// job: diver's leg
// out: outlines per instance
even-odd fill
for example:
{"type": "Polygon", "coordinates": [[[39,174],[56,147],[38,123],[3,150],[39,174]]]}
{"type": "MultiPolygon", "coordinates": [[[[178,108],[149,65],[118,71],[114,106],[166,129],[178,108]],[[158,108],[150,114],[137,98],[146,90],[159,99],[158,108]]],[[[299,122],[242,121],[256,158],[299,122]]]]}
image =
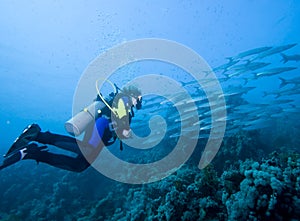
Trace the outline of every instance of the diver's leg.
{"type": "Polygon", "coordinates": [[[77,144],[78,141],[75,138],[56,134],[53,134],[49,132],[41,132],[41,128],[36,124],[32,124],[28,126],[27,126],[21,134],[15,141],[9,149],[5,155],[6,156],[7,156],[16,151],[17,151],[21,150],[24,146],[28,145],[30,142],[35,141],[39,142],[43,144],[49,144],[54,145],[65,150],[74,152],[75,153],[80,154],[80,150],[77,144]]]}
{"type": "MultiPolygon", "coordinates": [[[[103,143],[98,142],[100,143],[96,147],[76,139],[72,137],[56,134],[55,134],[48,132],[40,132],[35,140],[36,141],[43,144],[50,144],[58,147],[62,149],[76,153],[79,156],[75,159],[80,161],[79,164],[81,163],[81,159],[82,157],[85,162],[93,162],[97,157],[104,146],[103,143]],[[81,149],[79,148],[82,147],[81,149]]],[[[65,157],[66,161],[74,161],[74,158],[69,159],[71,160],[66,159],[69,157],[65,157]]],[[[46,159],[50,162],[54,163],[53,159],[46,159]]],[[[58,157],[58,159],[64,159],[64,155],[63,157],[58,157]]],[[[81,164],[77,166],[81,167],[81,164]]]]}
{"type": "Polygon", "coordinates": [[[44,144],[48,144],[53,145],[65,150],[73,152],[79,154],[81,154],[78,144],[82,142],[72,137],[56,134],[55,134],[48,131],[46,132],[39,132],[37,136],[34,140],[40,143],[44,144]]]}
{"type": "Polygon", "coordinates": [[[80,153],[80,149],[78,147],[77,142],[81,142],[72,137],[65,136],[56,134],[53,134],[49,132],[41,132],[41,128],[36,124],[32,124],[28,126],[27,126],[21,134],[15,141],[9,149],[5,155],[7,156],[11,154],[11,153],[19,150],[30,143],[30,142],[35,141],[39,142],[43,144],[49,144],[54,145],[65,150],[74,152],[78,154],[80,153]]]}
{"type": "Polygon", "coordinates": [[[10,155],[5,158],[2,165],[0,165],[0,170],[9,166],[21,160],[30,159],[35,160],[38,162],[43,162],[53,166],[56,167],[67,170],[77,172],[81,172],[90,166],[89,162],[85,159],[83,155],[79,154],[76,158],[64,155],[51,153],[46,150],[47,146],[43,146],[39,147],[39,146],[33,143],[31,143],[20,150],[10,154],[10,155]]]}
{"type": "Polygon", "coordinates": [[[51,153],[46,151],[40,151],[42,152],[34,153],[29,153],[23,158],[26,159],[32,159],[37,161],[38,162],[42,162],[53,166],[59,168],[75,172],[81,172],[89,167],[90,165],[82,155],[78,155],[76,158],[64,155],[51,153]]]}

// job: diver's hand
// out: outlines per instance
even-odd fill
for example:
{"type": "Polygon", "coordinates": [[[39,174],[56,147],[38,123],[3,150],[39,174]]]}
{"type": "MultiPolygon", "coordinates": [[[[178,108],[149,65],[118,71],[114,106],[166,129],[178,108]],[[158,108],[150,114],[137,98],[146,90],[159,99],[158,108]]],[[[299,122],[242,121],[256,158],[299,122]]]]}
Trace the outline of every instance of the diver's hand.
{"type": "Polygon", "coordinates": [[[128,130],[124,129],[122,133],[122,135],[126,138],[130,138],[131,136],[131,129],[128,130]]]}

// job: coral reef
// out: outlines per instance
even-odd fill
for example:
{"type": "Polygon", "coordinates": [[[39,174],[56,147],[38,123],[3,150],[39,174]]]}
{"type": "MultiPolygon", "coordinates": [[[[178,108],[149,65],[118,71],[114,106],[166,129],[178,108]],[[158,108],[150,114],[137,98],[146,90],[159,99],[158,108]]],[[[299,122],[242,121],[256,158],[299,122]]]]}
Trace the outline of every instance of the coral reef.
{"type": "Polygon", "coordinates": [[[300,199],[299,185],[300,171],[300,159],[298,156],[292,155],[285,160],[281,159],[278,154],[274,153],[274,156],[269,159],[263,160],[261,163],[249,160],[242,162],[237,170],[225,171],[222,175],[222,179],[224,190],[222,197],[222,202],[227,207],[228,220],[296,220],[300,215],[299,205],[300,199]],[[239,182],[235,177],[239,177],[239,182]]]}
{"type": "Polygon", "coordinates": [[[243,132],[225,141],[220,152],[214,162],[202,170],[195,167],[195,159],[188,162],[170,176],[158,182],[142,185],[135,185],[121,184],[104,177],[92,168],[79,174],[56,169],[43,164],[36,166],[34,162],[23,162],[0,172],[2,193],[1,191],[0,212],[1,220],[36,220],[40,221],[51,220],[81,221],[118,220],[182,220],[186,221],[193,220],[227,220],[231,221],[240,220],[297,220],[300,215],[300,155],[294,152],[274,152],[270,154],[263,152],[263,159],[256,153],[249,158],[242,159],[243,152],[247,149],[249,153],[259,146],[257,139],[251,138],[248,133],[243,132]]]}

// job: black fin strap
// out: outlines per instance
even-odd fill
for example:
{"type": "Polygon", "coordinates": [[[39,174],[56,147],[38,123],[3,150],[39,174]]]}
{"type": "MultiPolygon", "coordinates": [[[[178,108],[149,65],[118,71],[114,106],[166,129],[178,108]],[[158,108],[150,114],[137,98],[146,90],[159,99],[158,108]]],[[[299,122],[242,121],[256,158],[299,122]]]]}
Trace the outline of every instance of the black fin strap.
{"type": "Polygon", "coordinates": [[[123,143],[120,139],[120,150],[123,151],[123,143]]]}
{"type": "Polygon", "coordinates": [[[132,117],[134,117],[134,113],[133,106],[131,106],[131,113],[132,117]]]}

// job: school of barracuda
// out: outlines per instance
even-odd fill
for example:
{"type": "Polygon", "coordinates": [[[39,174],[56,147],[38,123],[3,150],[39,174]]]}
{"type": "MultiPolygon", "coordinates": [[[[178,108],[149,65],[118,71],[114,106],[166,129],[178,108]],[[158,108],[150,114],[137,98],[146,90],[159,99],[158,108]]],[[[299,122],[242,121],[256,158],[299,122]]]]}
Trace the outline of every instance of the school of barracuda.
{"type": "MultiPolygon", "coordinates": [[[[226,121],[226,129],[225,136],[230,136],[241,130],[257,130],[269,127],[279,118],[293,119],[299,113],[300,109],[299,101],[300,99],[300,77],[299,68],[300,54],[287,54],[288,49],[296,47],[297,43],[273,47],[264,47],[256,48],[242,52],[234,56],[226,58],[228,62],[213,69],[223,90],[223,94],[217,96],[225,98],[226,107],[218,107],[219,99],[213,99],[209,101],[208,96],[214,96],[213,92],[209,95],[204,93],[197,80],[186,82],[181,82],[181,86],[190,92],[192,99],[186,99],[185,92],[179,92],[168,96],[168,99],[158,96],[146,96],[143,109],[146,110],[148,115],[162,115],[168,124],[167,135],[168,139],[177,139],[181,136],[188,136],[192,139],[199,139],[208,138],[212,128],[211,113],[226,110],[226,116],[215,120],[218,121],[226,121]],[[196,125],[200,127],[200,132],[198,136],[190,136],[191,128],[196,125]],[[263,80],[268,80],[272,89],[264,88],[266,84],[258,83],[263,80]],[[276,62],[268,62],[270,58],[274,60],[274,57],[283,59],[276,62]],[[252,99],[244,98],[250,94],[252,99]],[[181,113],[175,109],[181,108],[181,113]],[[195,117],[195,110],[197,114],[195,117]]],[[[155,135],[148,137],[146,143],[155,143],[157,138],[155,135]]],[[[138,121],[139,128],[143,128],[147,127],[148,121],[141,125],[142,121],[138,121]]],[[[212,80],[208,78],[204,78],[202,82],[209,84],[212,80]]],[[[133,128],[135,124],[133,121],[133,128]]]]}

